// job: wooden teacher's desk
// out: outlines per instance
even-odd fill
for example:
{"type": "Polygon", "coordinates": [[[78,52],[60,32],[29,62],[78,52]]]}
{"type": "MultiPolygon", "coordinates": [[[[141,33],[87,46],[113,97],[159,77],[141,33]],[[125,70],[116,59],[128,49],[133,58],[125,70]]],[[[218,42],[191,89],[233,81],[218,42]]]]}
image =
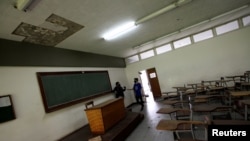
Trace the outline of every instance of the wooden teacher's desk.
{"type": "Polygon", "coordinates": [[[125,117],[126,110],[125,109],[123,98],[118,98],[116,99],[112,99],[100,104],[95,106],[91,108],[85,109],[86,114],[88,119],[91,131],[94,134],[104,134],[107,130],[111,128],[125,117]]]}

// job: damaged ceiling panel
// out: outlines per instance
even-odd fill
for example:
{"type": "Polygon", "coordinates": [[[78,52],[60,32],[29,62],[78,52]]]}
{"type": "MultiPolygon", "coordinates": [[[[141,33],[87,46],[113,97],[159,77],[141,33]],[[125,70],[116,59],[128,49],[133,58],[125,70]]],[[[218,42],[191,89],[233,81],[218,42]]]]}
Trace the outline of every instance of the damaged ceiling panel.
{"type": "Polygon", "coordinates": [[[84,26],[78,24],[66,19],[61,17],[54,14],[52,14],[52,15],[48,17],[44,23],[39,26],[35,26],[27,23],[23,23],[23,22],[16,28],[12,34],[23,36],[25,36],[25,39],[22,41],[26,42],[43,45],[50,46],[55,46],[59,43],[78,31],[84,27],[84,26]]]}

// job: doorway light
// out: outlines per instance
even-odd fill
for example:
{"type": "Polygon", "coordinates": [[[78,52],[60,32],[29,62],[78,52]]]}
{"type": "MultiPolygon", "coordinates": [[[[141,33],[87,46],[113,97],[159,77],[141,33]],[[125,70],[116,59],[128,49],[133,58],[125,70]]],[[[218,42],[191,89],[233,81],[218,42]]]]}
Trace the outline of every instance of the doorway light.
{"type": "Polygon", "coordinates": [[[109,40],[119,37],[119,36],[124,34],[136,28],[137,26],[136,27],[135,22],[128,22],[124,24],[121,24],[123,25],[117,27],[110,31],[105,34],[104,34],[103,38],[106,40],[109,40]]]}

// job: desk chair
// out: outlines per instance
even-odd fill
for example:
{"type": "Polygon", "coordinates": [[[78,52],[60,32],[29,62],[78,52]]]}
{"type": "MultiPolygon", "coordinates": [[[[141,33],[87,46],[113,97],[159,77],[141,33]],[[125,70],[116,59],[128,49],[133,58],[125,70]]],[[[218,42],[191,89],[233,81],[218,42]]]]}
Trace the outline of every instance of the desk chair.
{"type": "MultiPolygon", "coordinates": [[[[179,138],[180,140],[180,133],[187,132],[191,133],[193,139],[195,138],[194,129],[194,128],[193,124],[187,123],[182,123],[184,124],[179,124],[177,127],[177,128],[174,133],[175,133],[175,134],[178,140],[179,138]]],[[[193,108],[191,103],[189,103],[190,112],[189,115],[189,120],[192,121],[193,119],[193,108]]]]}
{"type": "Polygon", "coordinates": [[[178,108],[184,108],[186,103],[188,103],[188,101],[183,99],[183,92],[179,91],[178,93],[179,97],[179,99],[171,100],[166,100],[162,101],[163,104],[170,105],[173,107],[178,108]]]}
{"type": "Polygon", "coordinates": [[[249,120],[249,117],[250,115],[246,107],[244,107],[249,105],[245,105],[244,102],[241,102],[245,100],[242,100],[244,99],[235,101],[233,108],[234,114],[234,119],[236,119],[236,114],[238,114],[242,117],[245,117],[245,120],[249,120]],[[247,111],[245,111],[246,109],[247,111]]]}
{"type": "MultiPolygon", "coordinates": [[[[192,137],[191,138],[192,140],[190,141],[197,140],[194,132],[196,127],[200,126],[200,125],[204,126],[206,124],[203,121],[193,120],[193,114],[192,105],[190,104],[189,103],[190,107],[190,119],[188,120],[166,120],[164,119],[160,120],[160,121],[156,127],[156,129],[160,130],[164,130],[173,131],[173,133],[175,137],[176,140],[181,140],[186,141],[187,138],[183,138],[181,135],[181,133],[190,133],[192,137]]],[[[206,135],[205,138],[207,138],[206,135]]],[[[190,139],[189,137],[188,139],[190,139]]],[[[205,132],[206,134],[206,131],[205,132]]]]}
{"type": "Polygon", "coordinates": [[[164,100],[168,99],[168,100],[172,99],[170,100],[175,99],[173,100],[179,99],[179,95],[177,91],[170,91],[168,92],[162,92],[162,99],[164,100]]]}
{"type": "MultiPolygon", "coordinates": [[[[175,131],[176,137],[178,141],[207,141],[207,126],[204,122],[204,124],[197,124],[193,123],[195,124],[189,123],[183,123],[178,125],[176,130],[175,131]],[[195,130],[199,128],[197,127],[203,127],[204,131],[203,130],[205,137],[204,135],[204,139],[198,139],[196,135],[195,134],[195,130]],[[179,134],[181,133],[185,133],[183,132],[188,133],[192,134],[191,135],[191,137],[187,136],[183,137],[179,134]]],[[[194,121],[193,118],[193,107],[191,103],[189,103],[190,111],[190,121],[194,121]]]]}
{"type": "MultiPolygon", "coordinates": [[[[204,134],[204,138],[202,139],[198,139],[196,136],[192,137],[187,136],[183,137],[177,138],[177,141],[207,141],[207,135],[208,137],[207,132],[207,126],[205,125],[201,126],[205,129],[203,130],[204,134]]],[[[195,132],[194,129],[192,129],[193,131],[192,130],[193,134],[195,132]]]]}
{"type": "Polygon", "coordinates": [[[227,106],[214,104],[207,104],[203,105],[205,104],[195,103],[194,101],[190,96],[189,98],[190,104],[191,106],[195,105],[195,108],[192,109],[194,113],[195,112],[203,113],[209,114],[212,119],[232,119],[231,114],[232,107],[231,106],[227,106]]]}

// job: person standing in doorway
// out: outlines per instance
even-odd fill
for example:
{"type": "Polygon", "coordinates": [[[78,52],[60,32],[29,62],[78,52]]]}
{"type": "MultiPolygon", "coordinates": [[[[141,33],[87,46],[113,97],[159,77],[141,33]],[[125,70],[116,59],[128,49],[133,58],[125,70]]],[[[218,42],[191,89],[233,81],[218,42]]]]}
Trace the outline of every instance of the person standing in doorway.
{"type": "Polygon", "coordinates": [[[141,106],[141,112],[143,110],[144,106],[144,102],[142,96],[142,86],[138,79],[139,78],[134,78],[134,84],[133,88],[135,96],[135,97],[137,104],[140,104],[141,106]]]}
{"type": "Polygon", "coordinates": [[[115,92],[115,97],[117,98],[121,97],[124,98],[124,92],[126,89],[125,85],[123,88],[118,81],[117,83],[116,81],[116,85],[114,89],[113,88],[113,92],[115,92]]]}

